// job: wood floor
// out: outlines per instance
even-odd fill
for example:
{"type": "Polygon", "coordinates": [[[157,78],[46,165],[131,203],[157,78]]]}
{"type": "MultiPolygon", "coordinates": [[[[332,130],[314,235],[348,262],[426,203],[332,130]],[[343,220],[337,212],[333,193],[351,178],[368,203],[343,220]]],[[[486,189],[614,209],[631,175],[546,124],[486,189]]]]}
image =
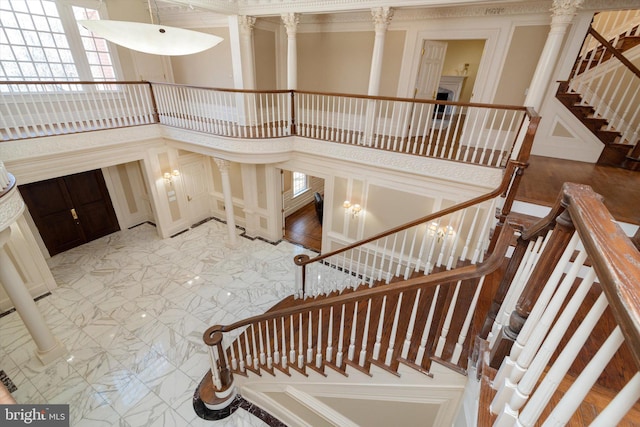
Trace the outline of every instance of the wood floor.
{"type": "MultiPolygon", "coordinates": [[[[517,200],[545,206],[553,205],[565,181],[590,185],[595,191],[604,197],[604,203],[616,220],[633,224],[640,225],[640,172],[582,162],[537,156],[531,156],[529,166],[525,171],[516,196],[517,200]]],[[[320,252],[322,236],[322,227],[316,216],[313,204],[309,204],[302,209],[287,217],[285,223],[285,239],[320,252]]]]}
{"type": "Polygon", "coordinates": [[[322,238],[322,225],[316,215],[314,203],[311,203],[285,218],[285,234],[284,238],[289,241],[303,246],[320,253],[322,238]]]}
{"type": "Polygon", "coordinates": [[[528,167],[525,171],[515,199],[546,206],[551,206],[555,201],[564,182],[571,182],[590,185],[594,191],[604,197],[604,203],[616,220],[640,225],[640,172],[582,162],[565,160],[539,156],[531,156],[528,167]]]}

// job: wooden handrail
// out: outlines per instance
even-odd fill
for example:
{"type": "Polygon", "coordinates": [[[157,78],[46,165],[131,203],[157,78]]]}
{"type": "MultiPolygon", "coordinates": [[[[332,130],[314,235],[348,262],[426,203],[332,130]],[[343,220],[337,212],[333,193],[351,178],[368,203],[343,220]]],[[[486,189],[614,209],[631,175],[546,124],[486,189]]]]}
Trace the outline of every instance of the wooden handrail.
{"type": "Polygon", "coordinates": [[[55,80],[46,81],[48,80],[30,81],[8,81],[0,81],[0,84],[9,85],[19,84],[24,85],[31,85],[48,84],[52,85],[67,84],[74,85],[81,84],[94,85],[117,84],[133,84],[150,85],[150,82],[146,81],[84,81],[62,80],[57,81],[55,80]]]}
{"type": "Polygon", "coordinates": [[[292,91],[297,94],[319,95],[326,96],[347,97],[351,98],[386,101],[396,101],[414,103],[432,104],[458,106],[476,107],[494,109],[501,109],[519,111],[525,111],[529,115],[529,111],[528,107],[503,104],[466,103],[461,102],[438,100],[408,98],[396,97],[376,96],[328,92],[318,92],[296,90],[292,91]]]}
{"type": "Polygon", "coordinates": [[[175,83],[163,82],[150,82],[151,85],[158,85],[180,87],[184,88],[201,89],[206,90],[223,92],[242,93],[256,94],[265,93],[291,93],[295,91],[285,89],[273,90],[255,90],[245,89],[223,88],[210,87],[194,85],[179,84],[175,83]]]}
{"type": "Polygon", "coordinates": [[[306,255],[298,255],[293,259],[297,266],[305,266],[309,264],[323,260],[330,257],[366,244],[375,240],[385,237],[438,218],[480,203],[501,195],[510,185],[512,174],[519,168],[526,166],[519,162],[510,160],[507,165],[506,170],[501,183],[498,187],[489,193],[483,195],[455,205],[404,224],[351,244],[340,249],[311,258],[306,255]]]}
{"type": "Polygon", "coordinates": [[[594,29],[591,26],[588,31],[594,38],[600,42],[603,47],[614,56],[632,72],[640,79],[640,70],[630,61],[621,53],[614,47],[602,36],[594,29]]]}
{"type": "Polygon", "coordinates": [[[567,207],[575,227],[587,252],[616,320],[620,326],[636,364],[640,369],[640,252],[617,224],[602,202],[601,197],[588,186],[579,184],[565,184],[564,190],[567,207]]]}
{"type": "Polygon", "coordinates": [[[448,283],[482,277],[496,270],[502,263],[513,236],[515,228],[508,222],[499,238],[494,251],[486,260],[478,264],[469,265],[452,270],[444,271],[425,276],[415,278],[381,287],[377,287],[361,290],[347,294],[329,297],[307,303],[294,307],[277,310],[238,321],[232,324],[223,326],[217,325],[210,327],[204,334],[205,340],[211,340],[214,333],[218,331],[228,332],[253,323],[311,311],[318,309],[367,299],[384,295],[393,295],[423,288],[434,287],[443,283],[448,283]]]}

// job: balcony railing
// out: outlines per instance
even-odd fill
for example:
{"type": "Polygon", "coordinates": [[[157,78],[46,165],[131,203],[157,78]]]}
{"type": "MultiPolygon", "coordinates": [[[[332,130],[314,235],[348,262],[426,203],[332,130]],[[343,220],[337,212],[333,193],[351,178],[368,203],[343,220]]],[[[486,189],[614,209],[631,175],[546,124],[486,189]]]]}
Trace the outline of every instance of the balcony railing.
{"type": "Polygon", "coordinates": [[[525,134],[535,126],[536,113],[523,107],[353,95],[278,90],[274,91],[258,91],[219,89],[160,83],[136,82],[0,82],[0,135],[4,141],[59,135],[156,123],[231,138],[265,139],[296,136],[419,156],[451,160],[500,168],[504,168],[509,158],[516,157],[525,134]]]}

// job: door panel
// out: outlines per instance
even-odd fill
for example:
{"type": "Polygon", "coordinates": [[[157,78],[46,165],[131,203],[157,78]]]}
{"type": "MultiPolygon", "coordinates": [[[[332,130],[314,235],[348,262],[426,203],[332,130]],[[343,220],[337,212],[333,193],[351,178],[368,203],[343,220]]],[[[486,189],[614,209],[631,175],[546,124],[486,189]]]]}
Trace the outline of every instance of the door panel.
{"type": "Polygon", "coordinates": [[[416,83],[416,99],[435,99],[444,63],[447,47],[447,43],[438,41],[428,40],[424,40],[421,62],[416,83]]]}
{"type": "Polygon", "coordinates": [[[184,189],[187,196],[189,220],[192,225],[210,216],[209,199],[209,194],[207,186],[207,175],[204,160],[201,159],[194,162],[185,163],[180,166],[181,170],[180,178],[183,179],[184,189]]]}
{"type": "Polygon", "coordinates": [[[97,170],[19,186],[20,191],[30,212],[50,255],[54,255],[95,239],[119,230],[119,226],[115,214],[101,171],[97,170]]]}
{"type": "Polygon", "coordinates": [[[101,171],[96,170],[83,173],[67,176],[63,178],[72,200],[79,219],[88,241],[95,239],[119,230],[119,228],[113,207],[101,171]]]}

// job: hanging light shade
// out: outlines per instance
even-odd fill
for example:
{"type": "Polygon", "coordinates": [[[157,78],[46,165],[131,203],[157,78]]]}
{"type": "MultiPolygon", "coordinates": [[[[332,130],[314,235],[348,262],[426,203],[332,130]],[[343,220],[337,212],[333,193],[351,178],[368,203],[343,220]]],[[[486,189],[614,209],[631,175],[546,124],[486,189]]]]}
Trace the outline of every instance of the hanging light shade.
{"type": "Polygon", "coordinates": [[[222,38],[214,35],[185,29],[161,25],[136,22],[105,20],[81,20],[77,22],[96,35],[121,46],[145,53],[170,56],[186,55],[200,52],[213,47],[221,42],[222,38]]]}

